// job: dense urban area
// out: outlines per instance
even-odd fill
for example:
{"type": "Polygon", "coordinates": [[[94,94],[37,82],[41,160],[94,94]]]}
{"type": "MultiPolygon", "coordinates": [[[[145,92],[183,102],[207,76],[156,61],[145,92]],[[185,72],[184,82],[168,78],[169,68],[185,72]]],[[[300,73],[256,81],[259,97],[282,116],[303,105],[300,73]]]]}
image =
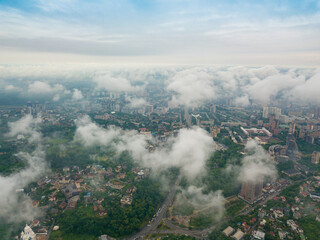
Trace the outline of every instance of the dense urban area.
{"type": "MultiPolygon", "coordinates": [[[[301,106],[287,102],[266,106],[252,103],[245,107],[236,106],[233,97],[223,98],[217,102],[207,102],[197,107],[192,106],[170,105],[171,95],[161,84],[152,83],[146,86],[144,91],[132,94],[100,90],[92,92],[90,88],[81,88],[81,101],[66,100],[57,102],[40,100],[22,101],[7,100],[0,108],[1,123],[0,170],[2,176],[11,176],[28,167],[29,162],[19,155],[20,150],[32,155],[32,151],[44,151],[46,160],[43,171],[26,186],[14,189],[19,204],[13,217],[38,212],[31,221],[17,221],[13,223],[1,218],[0,233],[1,239],[87,239],[237,239],[317,239],[320,234],[320,176],[319,172],[320,142],[320,108],[312,105],[301,106]],[[120,144],[122,135],[147,139],[144,150],[151,154],[172,143],[172,139],[179,138],[181,129],[203,129],[214,141],[213,150],[206,161],[202,173],[190,180],[186,170],[174,164],[164,167],[160,164],[156,167],[137,161],[130,150],[117,151],[112,144],[89,144],[88,139],[98,137],[101,131],[118,131],[122,131],[118,136],[120,144]],[[246,160],[260,157],[268,158],[270,175],[263,173],[265,165],[256,165],[261,168],[252,179],[238,179],[246,160]],[[93,128],[93,133],[80,140],[76,138],[81,132],[81,128],[93,128]],[[142,96],[146,101],[135,106],[128,99],[142,96]],[[196,204],[193,198],[197,193],[189,190],[194,187],[199,194],[214,199],[197,199],[196,204]],[[35,131],[27,122],[36,121],[35,131]],[[40,136],[41,146],[31,138],[36,138],[40,136]],[[13,129],[19,121],[21,130],[13,129]]],[[[37,171],[35,164],[32,171],[37,171]]],[[[250,169],[251,164],[244,166],[250,169]]]]}
{"type": "Polygon", "coordinates": [[[66,0],[0,0],[0,240],[320,240],[320,0],[66,0]]]}

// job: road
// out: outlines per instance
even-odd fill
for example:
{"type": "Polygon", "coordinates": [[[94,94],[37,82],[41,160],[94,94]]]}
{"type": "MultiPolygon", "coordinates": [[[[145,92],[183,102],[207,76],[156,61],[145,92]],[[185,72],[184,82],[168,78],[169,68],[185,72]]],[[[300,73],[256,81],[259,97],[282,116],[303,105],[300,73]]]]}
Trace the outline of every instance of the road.
{"type": "Polygon", "coordinates": [[[168,208],[171,204],[174,198],[178,187],[180,183],[183,176],[181,173],[176,180],[174,184],[171,188],[168,194],[161,207],[159,208],[161,209],[151,223],[145,226],[137,233],[125,239],[130,240],[139,239],[145,236],[154,232],[161,221],[165,216],[168,208]]]}
{"type": "Polygon", "coordinates": [[[172,233],[173,234],[180,234],[187,235],[200,239],[205,239],[208,237],[209,233],[213,231],[220,223],[226,221],[231,220],[231,219],[240,215],[244,215],[248,214],[251,210],[260,205],[264,204],[269,200],[275,197],[281,193],[284,189],[292,185],[295,182],[291,182],[291,183],[287,185],[279,191],[269,195],[264,199],[261,201],[242,211],[234,216],[230,217],[224,217],[224,218],[220,220],[220,222],[209,227],[201,230],[190,230],[186,228],[183,228],[171,223],[172,222],[166,219],[164,220],[167,226],[171,228],[172,229],[166,230],[159,230],[155,231],[155,233],[159,233],[168,234],[172,233]]]}
{"type": "Polygon", "coordinates": [[[269,195],[262,200],[248,208],[235,215],[231,217],[227,217],[223,218],[220,222],[209,227],[201,230],[199,229],[195,229],[191,230],[186,228],[183,228],[172,223],[172,222],[165,218],[166,213],[174,198],[178,187],[180,183],[182,178],[182,174],[180,174],[173,185],[168,194],[156,216],[150,223],[145,226],[137,233],[125,239],[125,240],[129,240],[142,239],[143,237],[152,233],[167,234],[179,234],[186,235],[194,237],[198,239],[206,239],[211,231],[212,231],[222,222],[227,221],[235,217],[240,215],[244,215],[248,214],[251,210],[260,205],[264,204],[269,200],[280,194],[284,189],[292,185],[294,181],[287,185],[279,191],[269,195]],[[156,228],[160,224],[161,220],[164,220],[165,224],[172,229],[166,229],[164,230],[156,228]]]}

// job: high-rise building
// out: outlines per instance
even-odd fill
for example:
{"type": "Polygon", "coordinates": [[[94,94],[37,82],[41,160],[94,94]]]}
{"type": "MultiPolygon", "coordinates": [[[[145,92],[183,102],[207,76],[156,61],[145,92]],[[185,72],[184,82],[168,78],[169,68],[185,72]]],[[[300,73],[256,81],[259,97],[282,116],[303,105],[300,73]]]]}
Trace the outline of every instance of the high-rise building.
{"type": "Polygon", "coordinates": [[[148,103],[145,107],[145,112],[149,114],[151,114],[154,110],[154,106],[149,104],[148,103]]]}
{"type": "Polygon", "coordinates": [[[216,113],[216,105],[212,105],[211,107],[210,105],[210,112],[212,113],[216,113]]]}
{"type": "Polygon", "coordinates": [[[320,154],[320,152],[318,152],[314,151],[312,154],[311,162],[314,164],[319,164],[320,154]]]}
{"type": "Polygon", "coordinates": [[[286,155],[291,159],[289,160],[291,160],[295,161],[299,159],[299,154],[298,145],[297,145],[295,137],[291,134],[288,134],[287,137],[286,141],[287,151],[286,155]]]}
{"type": "Polygon", "coordinates": [[[314,116],[317,120],[318,119],[320,118],[320,107],[317,107],[314,112],[314,116]]]}
{"type": "Polygon", "coordinates": [[[290,125],[289,130],[289,134],[294,134],[295,132],[295,124],[293,121],[290,125]]]}
{"type": "Polygon", "coordinates": [[[239,197],[243,198],[246,201],[251,204],[260,199],[260,198],[262,194],[263,182],[262,180],[257,180],[259,181],[247,181],[242,183],[241,190],[239,197]]]}
{"type": "Polygon", "coordinates": [[[268,118],[269,114],[269,108],[267,107],[263,107],[263,118],[268,118]]]}
{"type": "Polygon", "coordinates": [[[33,113],[32,104],[29,100],[27,103],[27,114],[28,114],[32,115],[33,113]]]}
{"type": "Polygon", "coordinates": [[[299,137],[300,139],[304,139],[305,137],[305,130],[301,129],[300,129],[299,133],[299,137]]]}
{"type": "Polygon", "coordinates": [[[271,115],[275,115],[275,119],[279,119],[279,118],[281,114],[281,108],[273,107],[263,107],[263,118],[268,118],[269,116],[269,115],[273,114],[271,115]]]}

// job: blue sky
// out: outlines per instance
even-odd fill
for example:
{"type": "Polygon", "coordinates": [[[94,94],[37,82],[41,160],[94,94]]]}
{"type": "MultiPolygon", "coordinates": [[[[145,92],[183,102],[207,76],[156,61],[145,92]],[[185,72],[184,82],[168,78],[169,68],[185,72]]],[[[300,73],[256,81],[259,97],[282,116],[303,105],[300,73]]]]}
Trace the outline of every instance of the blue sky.
{"type": "Polygon", "coordinates": [[[319,66],[320,60],[320,0],[289,0],[285,1],[277,0],[248,0],[244,1],[226,0],[222,1],[208,0],[137,0],[133,1],[117,0],[112,1],[84,0],[0,0],[0,54],[0,62],[5,63],[62,62],[96,62],[185,63],[195,64],[200,63],[265,65],[263,64],[286,65],[308,65],[319,66]]]}

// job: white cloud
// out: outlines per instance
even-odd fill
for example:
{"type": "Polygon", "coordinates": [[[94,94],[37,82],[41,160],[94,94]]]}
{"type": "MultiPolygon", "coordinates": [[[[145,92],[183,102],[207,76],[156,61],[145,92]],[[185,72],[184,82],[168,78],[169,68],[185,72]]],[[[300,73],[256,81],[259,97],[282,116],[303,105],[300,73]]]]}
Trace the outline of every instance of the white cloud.
{"type": "Polygon", "coordinates": [[[177,104],[189,106],[196,106],[205,101],[211,99],[215,98],[215,89],[213,85],[212,78],[206,70],[201,68],[192,68],[194,69],[189,69],[178,72],[171,78],[168,81],[167,85],[167,89],[175,92],[175,96],[172,100],[172,104],[177,104]]]}
{"type": "Polygon", "coordinates": [[[30,84],[29,84],[28,88],[28,92],[32,94],[50,94],[58,92],[62,92],[66,89],[60,84],[56,84],[52,86],[46,82],[36,81],[30,84]]]}
{"type": "Polygon", "coordinates": [[[148,83],[160,82],[165,84],[165,88],[173,95],[169,106],[185,105],[194,107],[207,101],[227,98],[233,98],[237,106],[245,106],[249,104],[249,100],[264,105],[274,99],[278,100],[285,99],[298,103],[318,104],[320,100],[317,93],[319,73],[319,69],[313,68],[283,68],[271,66],[259,67],[247,67],[243,66],[233,67],[201,66],[156,66],[152,67],[126,66],[106,66],[102,64],[84,65],[51,65],[34,65],[30,66],[22,65],[13,66],[9,65],[0,67],[0,77],[1,85],[5,91],[22,95],[25,91],[18,91],[28,82],[27,90],[28,96],[41,95],[47,95],[56,101],[64,96],[75,94],[79,96],[77,90],[72,92],[60,84],[56,84],[56,78],[71,81],[76,89],[78,81],[92,79],[92,82],[87,82],[88,86],[95,84],[97,89],[102,89],[114,92],[131,92],[139,94],[132,98],[130,106],[141,106],[145,104],[144,100],[139,95],[148,83]],[[10,82],[10,78],[16,78],[15,82],[10,82]],[[36,80],[30,83],[30,78],[36,80]],[[47,79],[41,81],[36,79],[47,79]]]}
{"type": "Polygon", "coordinates": [[[161,171],[173,167],[179,167],[186,177],[192,179],[205,172],[205,164],[210,155],[215,151],[215,144],[211,136],[204,130],[197,127],[190,129],[181,129],[177,137],[172,137],[168,140],[168,144],[150,153],[147,149],[148,141],[152,140],[151,138],[144,135],[140,135],[135,131],[125,131],[115,127],[109,127],[105,129],[92,122],[88,116],[85,116],[76,120],[77,128],[75,134],[75,140],[81,142],[86,146],[100,145],[103,146],[113,146],[118,152],[129,151],[137,162],[146,167],[150,167],[155,171],[161,171]]]}
{"type": "Polygon", "coordinates": [[[179,167],[186,177],[193,179],[201,174],[205,174],[205,164],[209,157],[215,150],[215,144],[210,135],[204,130],[197,127],[189,129],[180,129],[179,133],[177,137],[169,139],[169,148],[156,149],[155,151],[150,154],[147,154],[142,157],[142,164],[148,167],[155,169],[165,169],[169,167],[179,167]]]}
{"type": "Polygon", "coordinates": [[[33,220],[41,215],[41,211],[37,209],[32,208],[32,202],[31,198],[23,193],[17,192],[16,190],[23,188],[32,182],[36,180],[46,172],[47,166],[45,159],[45,153],[41,145],[41,133],[38,131],[39,119],[34,119],[29,114],[23,118],[15,122],[10,122],[9,125],[10,131],[6,136],[12,137],[20,134],[24,134],[28,137],[29,143],[36,144],[36,149],[31,153],[23,152],[19,152],[16,156],[26,163],[26,167],[18,172],[8,176],[0,176],[0,218],[9,223],[20,223],[33,220]]]}
{"type": "Polygon", "coordinates": [[[73,96],[72,94],[72,99],[76,101],[80,100],[84,98],[81,91],[77,89],[74,89],[73,96]]]}
{"type": "Polygon", "coordinates": [[[85,146],[104,145],[108,145],[115,139],[120,136],[120,130],[114,127],[109,127],[108,129],[104,129],[92,122],[89,116],[85,116],[81,118],[80,118],[75,121],[77,128],[74,137],[76,141],[78,141],[82,142],[85,146]]]}
{"type": "Polygon", "coordinates": [[[249,69],[248,72],[254,75],[258,78],[261,79],[265,79],[267,77],[278,74],[279,72],[279,71],[276,67],[272,66],[264,66],[264,67],[249,69]]]}
{"type": "Polygon", "coordinates": [[[289,74],[276,74],[278,75],[273,75],[266,78],[254,84],[247,87],[248,91],[248,92],[252,98],[260,103],[265,104],[267,104],[272,96],[276,96],[281,90],[286,90],[291,88],[304,82],[304,78],[303,76],[293,77],[289,74]]]}
{"type": "Polygon", "coordinates": [[[138,90],[140,88],[132,86],[129,80],[123,77],[112,76],[112,74],[108,73],[105,74],[101,74],[93,78],[93,81],[97,83],[97,87],[98,89],[102,89],[114,92],[130,92],[138,90]]]}
{"type": "Polygon", "coordinates": [[[275,164],[270,157],[270,155],[259,145],[253,140],[247,142],[245,149],[249,154],[245,156],[242,160],[242,165],[241,165],[238,178],[240,182],[255,182],[259,180],[270,179],[275,179],[277,175],[277,171],[275,167],[275,164]]]}
{"type": "Polygon", "coordinates": [[[58,94],[54,95],[53,100],[55,102],[59,101],[60,100],[60,96],[61,95],[58,94]]]}
{"type": "Polygon", "coordinates": [[[44,158],[45,158],[45,152],[38,147],[34,152],[30,154],[25,152],[21,152],[16,155],[24,161],[26,161],[27,167],[19,172],[12,175],[6,177],[0,176],[0,217],[2,217],[8,222],[12,223],[16,223],[28,221],[32,221],[32,220],[40,215],[40,210],[32,208],[32,200],[27,196],[15,191],[18,189],[24,188],[28,184],[33,181],[37,180],[40,176],[44,174],[46,165],[44,158]]]}
{"type": "Polygon", "coordinates": [[[243,106],[241,107],[248,106],[250,103],[248,95],[244,95],[244,96],[239,97],[235,99],[235,104],[238,106],[243,106]]]}
{"type": "Polygon", "coordinates": [[[30,115],[27,115],[15,122],[9,122],[9,127],[10,131],[7,134],[8,137],[14,137],[20,134],[28,136],[29,142],[38,142],[41,138],[41,133],[38,131],[39,127],[40,122],[41,124],[41,119],[39,118],[34,118],[30,115]]]}
{"type": "MultiPolygon", "coordinates": [[[[154,1],[152,9],[165,9],[156,20],[151,18],[143,18],[138,9],[132,3],[112,4],[108,1],[91,2],[85,1],[63,0],[51,1],[38,0],[32,1],[34,5],[30,8],[19,8],[9,7],[4,3],[0,12],[0,33],[2,44],[15,61],[21,59],[17,52],[25,56],[35,56],[41,51],[45,57],[50,55],[55,59],[61,59],[66,62],[62,54],[70,52],[77,54],[73,59],[78,61],[82,52],[83,61],[96,62],[102,56],[121,56],[117,58],[111,58],[110,62],[119,61],[123,56],[132,63],[136,63],[139,55],[145,57],[142,62],[149,63],[150,60],[160,63],[171,61],[177,63],[185,62],[196,64],[200,63],[235,64],[244,62],[250,64],[306,64],[318,65],[319,48],[318,43],[319,35],[318,26],[320,22],[318,12],[313,13],[300,11],[299,15],[291,13],[278,16],[274,10],[278,6],[254,4],[246,6],[252,13],[248,22],[248,11],[240,11],[241,7],[239,3],[208,4],[184,4],[180,1],[154,1]],[[130,19],[128,26],[122,24],[123,19],[113,18],[115,12],[130,19]],[[74,11],[79,13],[80,18],[74,15],[74,11]],[[42,9],[30,12],[35,7],[42,9]],[[173,12],[182,12],[185,14],[173,14],[173,12]]],[[[7,55],[1,60],[8,61],[7,55]]],[[[40,60],[32,58],[35,62],[40,60]]],[[[54,61],[50,58],[44,60],[54,61]]]]}
{"type": "Polygon", "coordinates": [[[293,88],[288,94],[291,98],[291,100],[295,101],[299,100],[304,102],[307,103],[315,103],[319,104],[320,102],[320,96],[319,92],[320,86],[320,71],[318,71],[315,75],[301,84],[294,86],[293,88]]]}
{"type": "Polygon", "coordinates": [[[11,85],[6,85],[5,87],[5,91],[10,92],[16,92],[21,90],[21,88],[15,86],[10,84],[11,85]]]}
{"type": "Polygon", "coordinates": [[[127,104],[129,105],[129,107],[133,108],[137,108],[145,106],[147,103],[147,101],[145,99],[141,98],[130,98],[129,101],[131,103],[127,104]]]}
{"type": "Polygon", "coordinates": [[[36,6],[43,10],[47,12],[58,11],[67,12],[72,8],[76,6],[74,5],[78,3],[77,2],[76,0],[53,0],[55,1],[49,0],[36,0],[36,6]]]}
{"type": "Polygon", "coordinates": [[[221,190],[215,192],[211,192],[207,194],[203,194],[203,188],[200,188],[192,185],[185,189],[181,189],[181,193],[178,193],[177,198],[177,200],[178,204],[182,204],[182,205],[187,203],[192,204],[192,205],[195,209],[201,213],[202,212],[205,214],[209,214],[216,220],[220,220],[223,216],[225,208],[225,199],[222,194],[221,190]]]}

